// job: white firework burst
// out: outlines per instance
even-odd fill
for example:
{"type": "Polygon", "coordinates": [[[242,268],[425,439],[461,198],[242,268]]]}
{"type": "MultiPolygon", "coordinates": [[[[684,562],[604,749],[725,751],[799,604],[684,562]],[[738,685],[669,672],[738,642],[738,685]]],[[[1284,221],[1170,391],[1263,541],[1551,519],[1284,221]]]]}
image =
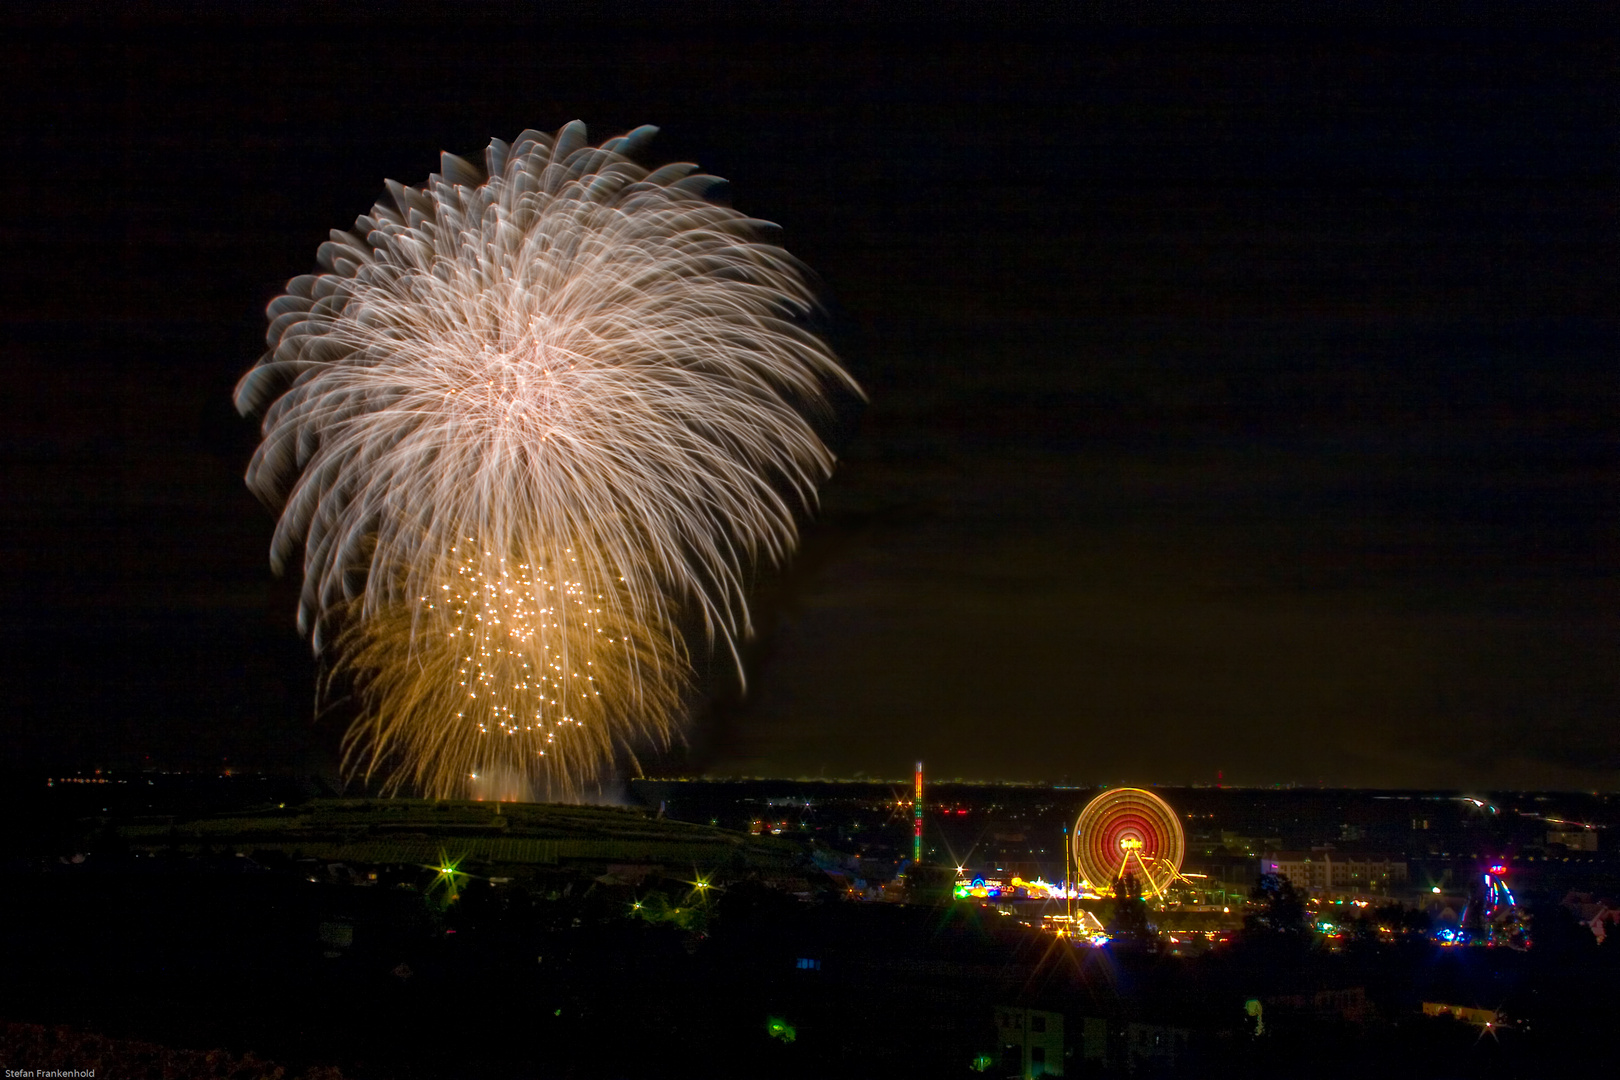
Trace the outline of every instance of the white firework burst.
{"type": "Polygon", "coordinates": [[[744,584],[750,566],[783,560],[796,544],[795,514],[811,504],[834,459],[806,418],[835,384],[859,392],[823,342],[801,325],[814,300],[798,263],[761,237],[762,223],[704,197],[717,180],[684,163],[647,171],[628,156],[655,131],[648,126],[592,147],[578,121],[551,137],[528,130],[512,144],[491,141],[484,171],[449,154],[421,189],[388,182],[389,198],[319,248],[321,273],[297,277],[269,307],[268,351],[235,389],[240,412],[263,415],[263,440],[247,471],[247,485],[281,513],[271,552],[278,573],[304,550],[299,625],[336,670],[353,674],[364,710],[346,738],[350,764],[394,787],[408,782],[435,796],[460,793],[474,772],[530,775],[553,797],[567,797],[598,774],[616,752],[673,730],[689,668],[676,622],[689,610],[731,654],[750,628],[744,584]]]}

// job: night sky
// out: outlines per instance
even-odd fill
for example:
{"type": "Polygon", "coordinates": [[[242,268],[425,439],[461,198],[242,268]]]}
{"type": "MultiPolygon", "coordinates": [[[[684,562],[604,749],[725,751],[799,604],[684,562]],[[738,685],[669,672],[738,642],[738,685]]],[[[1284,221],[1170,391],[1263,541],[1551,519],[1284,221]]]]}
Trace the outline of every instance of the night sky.
{"type": "Polygon", "coordinates": [[[598,141],[645,122],[661,126],[646,163],[689,159],[728,179],[734,205],[783,226],[783,243],[822,277],[827,330],[871,401],[828,430],[842,461],[791,570],[761,577],[747,696],[710,660],[687,744],[642,762],[663,773],[898,777],[923,757],[933,775],[1070,782],[1209,782],[1613,789],[1620,774],[1620,657],[1616,331],[1620,43],[1610,28],[1109,27],[1002,17],[905,23],[682,4],[683,24],[592,6],[538,5],[415,21],[369,7],[340,21],[256,5],[252,22],[206,24],[153,7],[43,9],[0,26],[7,167],[0,178],[0,549],[6,756],[20,767],[137,761],[328,769],[342,727],[314,721],[315,666],[293,623],[298,582],[273,578],[266,559],[274,518],[241,484],[258,428],[233,412],[230,388],[263,349],[263,306],[382,193],[383,178],[422,182],[443,149],[475,157],[488,139],[583,118],[598,141]]]}

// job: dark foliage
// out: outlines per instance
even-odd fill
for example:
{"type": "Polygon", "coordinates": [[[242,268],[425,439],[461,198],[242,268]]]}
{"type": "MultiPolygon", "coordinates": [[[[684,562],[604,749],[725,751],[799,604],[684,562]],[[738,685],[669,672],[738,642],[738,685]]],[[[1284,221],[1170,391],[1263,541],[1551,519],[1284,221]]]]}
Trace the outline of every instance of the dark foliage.
{"type": "Polygon", "coordinates": [[[1310,943],[1312,927],[1305,896],[1284,874],[1264,874],[1251,891],[1251,899],[1260,908],[1244,917],[1244,935],[1246,940],[1258,942],[1285,943],[1303,948],[1310,943]]]}

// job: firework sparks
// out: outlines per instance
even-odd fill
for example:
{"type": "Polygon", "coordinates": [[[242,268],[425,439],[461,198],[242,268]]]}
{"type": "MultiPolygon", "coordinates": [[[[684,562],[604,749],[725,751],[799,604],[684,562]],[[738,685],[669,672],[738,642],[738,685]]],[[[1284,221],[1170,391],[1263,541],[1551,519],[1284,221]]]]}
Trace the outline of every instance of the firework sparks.
{"type": "Polygon", "coordinates": [[[346,736],[347,764],[393,788],[408,783],[438,797],[460,793],[475,773],[529,776],[551,797],[572,796],[622,750],[668,738],[676,725],[690,665],[677,621],[688,612],[731,654],[749,629],[744,583],[749,566],[783,560],[796,544],[795,513],[811,505],[834,460],[805,417],[835,384],[859,392],[824,344],[800,325],[813,300],[798,263],[759,237],[763,223],[703,198],[717,179],[680,164],[648,171],[629,159],[651,127],[593,147],[576,121],[553,137],[526,131],[513,145],[492,141],[483,170],[449,154],[421,189],[388,182],[390,197],[320,248],[321,273],[297,277],[269,307],[268,352],[236,387],[238,409],[263,416],[263,440],[247,471],[248,486],[281,513],[271,552],[278,573],[304,551],[299,625],[336,673],[351,677],[364,711],[346,736]]]}

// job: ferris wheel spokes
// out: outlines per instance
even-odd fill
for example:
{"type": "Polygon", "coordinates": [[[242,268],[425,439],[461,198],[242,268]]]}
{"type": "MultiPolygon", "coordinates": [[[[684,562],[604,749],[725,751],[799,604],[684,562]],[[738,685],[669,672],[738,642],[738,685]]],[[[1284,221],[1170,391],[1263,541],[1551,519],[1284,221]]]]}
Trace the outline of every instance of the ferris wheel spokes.
{"type": "Polygon", "coordinates": [[[1100,793],[1083,808],[1072,833],[1072,847],[1077,869],[1096,887],[1134,872],[1161,903],[1166,902],[1165,890],[1180,877],[1179,867],[1186,844],[1177,815],[1163,800],[1150,792],[1133,788],[1119,788],[1100,793]]]}

